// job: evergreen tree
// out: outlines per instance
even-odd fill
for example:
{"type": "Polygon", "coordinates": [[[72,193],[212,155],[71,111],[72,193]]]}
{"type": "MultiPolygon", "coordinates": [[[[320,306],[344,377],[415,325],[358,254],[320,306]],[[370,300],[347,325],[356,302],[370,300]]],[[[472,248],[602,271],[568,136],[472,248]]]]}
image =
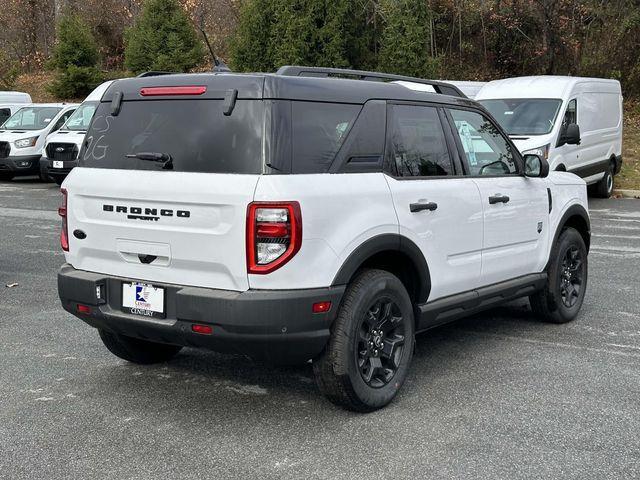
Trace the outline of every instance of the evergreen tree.
{"type": "Polygon", "coordinates": [[[56,77],[48,88],[52,93],[60,98],[67,99],[79,98],[87,94],[97,86],[102,80],[102,76],[97,67],[99,56],[98,47],[91,31],[87,24],[77,14],[64,14],[57,25],[57,41],[49,65],[56,70],[56,77]]]}
{"type": "Polygon", "coordinates": [[[384,0],[380,3],[384,13],[385,23],[382,34],[381,47],[379,58],[379,69],[387,72],[426,78],[437,78],[439,68],[439,59],[430,56],[430,18],[432,14],[426,1],[404,0],[384,0]]]}
{"type": "Polygon", "coordinates": [[[126,33],[125,38],[125,64],[132,72],[137,73],[153,70],[180,72],[187,72],[202,62],[204,58],[204,51],[202,43],[188,17],[177,0],[145,0],[140,17],[126,33]]]}
{"type": "Polygon", "coordinates": [[[315,66],[340,67],[363,67],[363,58],[368,58],[368,44],[367,27],[358,3],[351,0],[246,0],[241,4],[238,30],[231,44],[232,64],[236,70],[271,71],[285,64],[297,64],[315,66]]]}

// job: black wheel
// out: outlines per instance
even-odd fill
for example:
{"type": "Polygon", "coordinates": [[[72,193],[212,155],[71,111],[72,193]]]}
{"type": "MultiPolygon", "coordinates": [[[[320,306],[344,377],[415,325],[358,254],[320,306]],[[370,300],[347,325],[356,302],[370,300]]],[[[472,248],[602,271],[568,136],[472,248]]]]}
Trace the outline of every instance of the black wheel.
{"type": "Polygon", "coordinates": [[[604,176],[599,182],[594,185],[593,192],[596,197],[603,198],[609,198],[613,194],[614,186],[614,176],[613,174],[614,168],[612,164],[609,164],[604,176]]]}
{"type": "Polygon", "coordinates": [[[0,181],[9,181],[13,179],[14,178],[14,174],[9,172],[0,172],[0,181]]]}
{"type": "Polygon", "coordinates": [[[65,177],[59,176],[57,175],[53,177],[53,181],[59,186],[62,185],[63,181],[64,181],[65,177]]]}
{"type": "Polygon", "coordinates": [[[99,330],[99,334],[102,341],[109,351],[118,357],[133,363],[144,364],[152,364],[167,361],[174,357],[182,348],[181,346],[162,344],[126,336],[106,331],[107,330],[99,330]]]}
{"type": "Polygon", "coordinates": [[[565,323],[575,319],[582,305],[587,287],[588,267],[587,252],[583,237],[573,228],[566,228],[559,237],[551,252],[551,261],[548,271],[548,283],[544,290],[530,296],[530,303],[533,311],[543,320],[554,323],[565,323]]]}
{"type": "Polygon", "coordinates": [[[407,291],[398,278],[388,272],[380,270],[366,270],[359,274],[348,287],[332,329],[332,333],[327,347],[321,356],[313,362],[314,374],[320,391],[333,403],[355,411],[368,412],[381,408],[391,402],[405,381],[413,352],[415,331],[413,307],[407,291]]]}

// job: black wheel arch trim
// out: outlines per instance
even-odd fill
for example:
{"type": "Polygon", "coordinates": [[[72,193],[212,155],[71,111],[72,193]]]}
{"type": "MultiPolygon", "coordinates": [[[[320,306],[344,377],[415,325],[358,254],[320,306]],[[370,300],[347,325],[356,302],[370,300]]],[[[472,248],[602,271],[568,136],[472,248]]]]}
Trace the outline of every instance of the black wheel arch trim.
{"type": "MultiPolygon", "coordinates": [[[[586,224],[587,229],[586,233],[585,244],[588,252],[589,252],[591,231],[590,226],[590,219],[588,213],[585,208],[581,205],[574,204],[567,209],[561,217],[555,232],[552,243],[550,244],[549,253],[557,241],[560,235],[570,218],[577,216],[581,218],[586,224]]],[[[549,258],[545,269],[548,268],[551,258],[549,258]]]]}
{"type": "Polygon", "coordinates": [[[365,241],[350,254],[339,269],[332,283],[332,286],[345,285],[350,281],[353,276],[369,258],[379,253],[387,251],[399,252],[407,256],[414,265],[418,275],[417,303],[421,304],[427,301],[430,292],[431,282],[430,274],[426,259],[418,246],[411,240],[399,234],[382,234],[373,237],[365,241]]]}

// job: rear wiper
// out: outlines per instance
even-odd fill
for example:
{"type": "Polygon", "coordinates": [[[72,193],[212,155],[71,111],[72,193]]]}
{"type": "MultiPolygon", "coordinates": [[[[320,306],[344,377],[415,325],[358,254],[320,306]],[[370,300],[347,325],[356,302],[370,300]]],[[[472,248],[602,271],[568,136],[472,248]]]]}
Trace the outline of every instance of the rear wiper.
{"type": "Polygon", "coordinates": [[[169,170],[173,168],[172,159],[171,155],[166,153],[150,152],[138,152],[140,153],[128,154],[125,156],[128,158],[134,158],[147,161],[152,161],[157,162],[162,164],[161,168],[164,169],[169,169],[169,170]]]}

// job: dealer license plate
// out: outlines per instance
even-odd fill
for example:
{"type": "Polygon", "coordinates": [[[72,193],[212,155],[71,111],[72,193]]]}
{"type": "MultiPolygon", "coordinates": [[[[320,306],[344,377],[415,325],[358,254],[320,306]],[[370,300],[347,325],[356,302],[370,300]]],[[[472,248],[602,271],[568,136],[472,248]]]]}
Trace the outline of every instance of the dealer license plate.
{"type": "Polygon", "coordinates": [[[165,292],[164,288],[154,286],[150,284],[135,282],[127,282],[122,284],[122,310],[128,313],[149,317],[158,318],[165,318],[165,292]]]}
{"type": "Polygon", "coordinates": [[[60,168],[58,169],[64,168],[64,162],[62,161],[53,161],[53,167],[56,168],[60,168]]]}

